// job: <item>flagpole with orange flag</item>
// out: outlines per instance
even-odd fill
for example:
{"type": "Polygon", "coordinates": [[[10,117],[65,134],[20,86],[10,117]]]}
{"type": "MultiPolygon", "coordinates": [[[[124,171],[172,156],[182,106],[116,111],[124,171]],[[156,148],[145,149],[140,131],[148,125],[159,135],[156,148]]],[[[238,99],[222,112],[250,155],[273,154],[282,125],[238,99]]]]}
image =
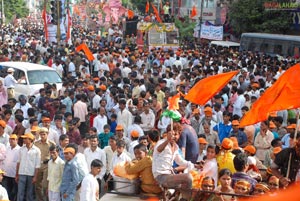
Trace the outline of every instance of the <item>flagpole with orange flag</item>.
{"type": "Polygon", "coordinates": [[[191,18],[195,17],[197,14],[197,10],[195,4],[192,8],[191,14],[190,17],[191,18]]]}
{"type": "Polygon", "coordinates": [[[147,1],[145,8],[145,13],[146,15],[149,11],[150,7],[149,1],[147,1]]]}
{"type": "Polygon", "coordinates": [[[288,69],[285,73],[283,73],[275,83],[263,93],[263,95],[254,103],[249,111],[242,117],[240,124],[240,128],[248,125],[252,125],[259,122],[263,121],[267,119],[270,112],[291,109],[300,108],[300,81],[299,77],[300,71],[300,64],[296,64],[288,69]]]}
{"type": "Polygon", "coordinates": [[[196,83],[189,91],[185,96],[184,98],[189,101],[196,104],[201,105],[203,106],[229,82],[239,71],[231,71],[233,72],[224,73],[208,77],[201,80],[196,83]]]}
{"type": "Polygon", "coordinates": [[[162,23],[162,21],[160,17],[159,11],[157,9],[153,4],[152,2],[151,4],[152,8],[158,22],[161,23],[162,23]]]}

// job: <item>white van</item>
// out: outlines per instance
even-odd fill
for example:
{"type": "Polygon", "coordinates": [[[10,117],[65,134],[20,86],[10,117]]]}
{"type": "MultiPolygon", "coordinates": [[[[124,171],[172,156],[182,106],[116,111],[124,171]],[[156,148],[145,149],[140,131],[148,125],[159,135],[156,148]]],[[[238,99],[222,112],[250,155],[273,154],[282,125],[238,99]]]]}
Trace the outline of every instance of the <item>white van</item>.
{"type": "Polygon", "coordinates": [[[25,76],[25,80],[21,83],[17,83],[15,89],[15,94],[17,99],[21,94],[28,96],[30,96],[35,95],[39,93],[39,89],[43,88],[44,86],[43,87],[44,82],[48,82],[50,84],[54,84],[54,82],[57,86],[57,90],[60,90],[62,87],[62,80],[58,73],[57,73],[55,69],[53,69],[50,67],[42,65],[25,62],[0,62],[0,78],[3,82],[3,80],[7,74],[7,72],[8,68],[12,68],[15,70],[14,74],[13,74],[16,80],[18,80],[22,77],[25,76]]]}

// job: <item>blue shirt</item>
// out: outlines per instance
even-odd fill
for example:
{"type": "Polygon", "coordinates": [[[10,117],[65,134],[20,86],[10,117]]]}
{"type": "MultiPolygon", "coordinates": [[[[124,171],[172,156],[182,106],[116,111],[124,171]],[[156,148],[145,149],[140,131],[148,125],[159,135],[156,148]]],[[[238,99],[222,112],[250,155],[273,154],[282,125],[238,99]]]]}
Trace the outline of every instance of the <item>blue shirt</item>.
{"type": "Polygon", "coordinates": [[[110,124],[111,130],[109,130],[113,133],[115,133],[116,125],[117,127],[117,122],[116,121],[112,121],[110,124]]]}
{"type": "Polygon", "coordinates": [[[217,132],[218,132],[218,137],[219,135],[220,142],[222,142],[224,138],[228,138],[229,135],[232,128],[232,125],[225,125],[224,123],[220,123],[220,124],[213,127],[213,130],[217,132]]]}
{"type": "Polygon", "coordinates": [[[246,135],[243,131],[239,130],[237,131],[239,132],[235,133],[232,131],[229,136],[230,137],[236,137],[238,142],[239,147],[240,146],[246,142],[248,141],[248,139],[246,135]]]}
{"type": "Polygon", "coordinates": [[[100,133],[98,136],[99,144],[100,144],[100,148],[102,149],[106,146],[108,146],[109,140],[110,137],[114,135],[112,132],[110,132],[106,134],[103,132],[104,133],[100,133]]]}
{"type": "Polygon", "coordinates": [[[290,134],[288,133],[286,134],[282,137],[281,141],[283,144],[282,145],[282,149],[289,148],[290,144],[290,134]]]}
{"type": "Polygon", "coordinates": [[[60,191],[61,195],[66,194],[68,195],[66,199],[61,199],[64,201],[71,201],[75,200],[76,187],[80,182],[79,173],[79,169],[76,165],[74,158],[70,161],[66,162],[63,173],[62,178],[61,186],[60,187],[60,191]]]}
{"type": "Polygon", "coordinates": [[[72,107],[73,103],[70,97],[66,97],[65,100],[64,98],[62,102],[65,106],[66,104],[66,112],[70,112],[72,115],[72,107]]]}

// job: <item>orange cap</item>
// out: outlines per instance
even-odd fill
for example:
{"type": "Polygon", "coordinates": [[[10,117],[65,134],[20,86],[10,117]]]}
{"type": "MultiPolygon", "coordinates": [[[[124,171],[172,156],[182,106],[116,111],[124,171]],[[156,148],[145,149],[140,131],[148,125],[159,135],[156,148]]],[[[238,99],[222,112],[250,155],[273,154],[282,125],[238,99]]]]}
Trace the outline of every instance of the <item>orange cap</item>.
{"type": "Polygon", "coordinates": [[[99,86],[100,89],[104,91],[108,88],[106,86],[102,84],[102,85],[99,86]]]}
{"type": "Polygon", "coordinates": [[[232,139],[231,141],[229,138],[224,138],[222,142],[222,146],[223,148],[229,150],[227,149],[232,149],[233,145],[232,139]]]}
{"type": "Polygon", "coordinates": [[[95,90],[93,85],[90,85],[86,88],[90,91],[94,91],[95,90]]]}
{"type": "Polygon", "coordinates": [[[239,149],[238,141],[236,137],[230,137],[230,139],[233,143],[233,145],[232,149],[239,149]]]}
{"type": "Polygon", "coordinates": [[[39,127],[37,126],[32,126],[31,131],[32,132],[37,132],[39,129],[39,127]]]}
{"type": "Polygon", "coordinates": [[[208,143],[205,138],[200,137],[201,138],[198,138],[199,145],[200,144],[208,144],[208,143]]]}
{"type": "Polygon", "coordinates": [[[270,129],[276,128],[276,126],[273,121],[270,121],[269,126],[270,129]]]}
{"type": "Polygon", "coordinates": [[[118,131],[123,130],[123,126],[119,124],[118,124],[115,130],[118,131]]]}
{"type": "Polygon", "coordinates": [[[21,138],[27,138],[33,140],[35,139],[34,135],[30,133],[27,133],[23,135],[22,134],[21,138]]]}
{"type": "Polygon", "coordinates": [[[210,107],[205,107],[204,109],[204,113],[209,116],[212,116],[212,108],[210,107]]]}
{"type": "Polygon", "coordinates": [[[6,127],[6,122],[4,120],[0,120],[0,126],[4,128],[6,127]]]}
{"type": "Polygon", "coordinates": [[[42,118],[42,122],[49,122],[47,123],[51,122],[51,119],[47,117],[43,117],[45,118],[42,118]]]}
{"type": "Polygon", "coordinates": [[[254,155],[256,152],[256,148],[252,145],[247,145],[244,149],[244,151],[248,151],[249,153],[254,155]]]}
{"type": "Polygon", "coordinates": [[[11,134],[9,138],[10,139],[18,139],[18,136],[15,134],[11,134]]]}
{"type": "Polygon", "coordinates": [[[239,126],[239,121],[237,120],[233,120],[232,123],[233,126],[239,126]]]}
{"type": "Polygon", "coordinates": [[[296,129],[296,124],[290,124],[290,125],[285,128],[293,129],[296,129]]]}
{"type": "Polygon", "coordinates": [[[99,81],[99,77],[95,77],[94,76],[93,81],[99,81]]]}
{"type": "Polygon", "coordinates": [[[139,132],[135,130],[131,131],[130,135],[131,133],[131,137],[137,138],[138,136],[139,138],[139,132]]]}
{"type": "Polygon", "coordinates": [[[273,154],[275,155],[279,153],[280,151],[281,153],[282,148],[280,147],[275,147],[273,150],[273,154]]]}
{"type": "Polygon", "coordinates": [[[75,155],[75,149],[72,147],[68,147],[66,148],[65,148],[63,152],[66,153],[70,153],[74,155],[75,155]]]}
{"type": "Polygon", "coordinates": [[[274,112],[270,112],[269,115],[271,117],[277,117],[277,112],[275,110],[274,112]]]}
{"type": "Polygon", "coordinates": [[[259,84],[258,83],[254,83],[250,86],[257,88],[259,88],[259,84]]]}

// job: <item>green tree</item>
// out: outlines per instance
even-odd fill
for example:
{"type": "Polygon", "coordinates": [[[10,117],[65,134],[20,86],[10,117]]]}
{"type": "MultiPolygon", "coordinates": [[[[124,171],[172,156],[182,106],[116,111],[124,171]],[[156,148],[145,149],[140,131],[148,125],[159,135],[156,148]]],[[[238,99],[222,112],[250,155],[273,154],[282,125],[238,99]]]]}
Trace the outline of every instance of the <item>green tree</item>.
{"type": "Polygon", "coordinates": [[[27,8],[25,0],[4,0],[4,11],[6,19],[8,20],[13,19],[11,18],[15,15],[18,18],[23,18],[29,15],[29,9],[27,8]]]}
{"type": "MultiPolygon", "coordinates": [[[[145,8],[147,0],[131,0],[132,5],[142,14],[146,13],[145,12],[145,8]]],[[[149,2],[151,2],[150,0],[149,2]]]]}
{"type": "Polygon", "coordinates": [[[264,3],[270,0],[238,0],[233,2],[230,6],[229,11],[229,20],[232,28],[237,35],[246,32],[254,32],[277,33],[285,33],[289,28],[291,24],[291,17],[289,12],[285,11],[265,10],[264,7],[264,3]]]}
{"type": "Polygon", "coordinates": [[[191,21],[189,17],[190,16],[186,16],[183,21],[182,21],[177,18],[175,18],[175,25],[178,29],[179,35],[179,41],[181,46],[183,45],[183,41],[186,39],[194,38],[193,37],[194,29],[197,23],[195,22],[191,22],[191,21]]]}

